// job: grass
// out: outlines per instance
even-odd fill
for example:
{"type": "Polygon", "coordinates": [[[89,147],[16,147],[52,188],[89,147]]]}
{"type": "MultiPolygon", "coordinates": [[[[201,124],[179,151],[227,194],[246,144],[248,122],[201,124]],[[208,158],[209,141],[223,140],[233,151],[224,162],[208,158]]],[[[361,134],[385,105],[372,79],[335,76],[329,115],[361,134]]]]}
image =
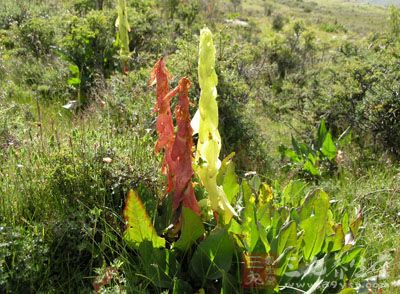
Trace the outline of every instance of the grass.
{"type": "Polygon", "coordinates": [[[357,38],[366,36],[371,33],[380,32],[387,26],[387,21],[388,14],[386,8],[338,0],[293,1],[289,0],[273,1],[249,0],[244,2],[243,9],[248,15],[263,19],[269,22],[273,15],[278,13],[288,18],[294,18],[303,20],[308,25],[318,27],[322,24],[333,24],[338,23],[343,25],[350,33],[355,34],[357,38]],[[266,11],[270,11],[271,17],[265,14],[266,11]]]}
{"type": "Polygon", "coordinates": [[[339,202],[340,210],[355,210],[362,209],[364,217],[364,230],[362,240],[366,247],[368,257],[370,264],[374,260],[379,260],[381,256],[387,258],[390,256],[393,262],[395,257],[400,238],[400,226],[399,219],[400,203],[399,199],[400,191],[400,178],[399,167],[395,165],[390,168],[382,164],[354,172],[350,172],[351,169],[343,169],[338,179],[328,181],[323,184],[339,202]]]}
{"type": "Polygon", "coordinates": [[[134,104],[124,105],[132,97],[123,95],[130,89],[129,77],[114,76],[114,95],[102,96],[106,105],[94,104],[89,111],[75,115],[62,108],[62,103],[38,103],[34,100],[19,103],[14,99],[1,102],[1,122],[0,191],[1,197],[0,206],[1,242],[8,245],[0,251],[0,259],[6,262],[1,268],[11,275],[6,285],[2,285],[6,291],[30,292],[42,289],[64,289],[67,293],[89,288],[94,278],[92,269],[106,263],[121,255],[124,249],[120,241],[123,221],[120,215],[128,189],[145,184],[149,191],[148,200],[157,199],[159,162],[154,155],[154,139],[146,129],[151,128],[153,121],[151,113],[152,101],[145,95],[139,95],[134,104]],[[31,269],[32,264],[38,267],[31,269]]]}

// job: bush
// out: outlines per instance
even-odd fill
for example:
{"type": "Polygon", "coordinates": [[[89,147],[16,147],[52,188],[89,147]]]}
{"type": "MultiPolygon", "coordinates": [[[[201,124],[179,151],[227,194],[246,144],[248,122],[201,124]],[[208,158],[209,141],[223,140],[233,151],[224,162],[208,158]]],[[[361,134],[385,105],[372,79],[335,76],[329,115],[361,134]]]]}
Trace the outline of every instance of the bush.
{"type": "Polygon", "coordinates": [[[0,3],[0,29],[8,29],[15,23],[18,25],[31,18],[38,17],[47,17],[59,12],[59,10],[63,8],[62,1],[34,1],[12,0],[2,0],[0,3]]]}
{"type": "Polygon", "coordinates": [[[286,21],[283,15],[281,14],[276,14],[273,16],[272,23],[272,28],[277,31],[278,31],[282,30],[284,26],[286,21]]]}
{"type": "Polygon", "coordinates": [[[54,27],[55,25],[53,21],[47,18],[33,18],[23,23],[19,28],[19,35],[23,46],[29,50],[37,57],[43,56],[49,54],[51,50],[51,46],[55,46],[54,42],[55,32],[54,27]]]}
{"type": "Polygon", "coordinates": [[[85,18],[81,18],[73,16],[66,19],[67,25],[67,33],[62,39],[61,44],[62,56],[66,59],[71,62],[79,68],[80,80],[80,92],[84,103],[87,102],[85,97],[89,90],[94,79],[97,74],[106,77],[116,68],[117,62],[115,56],[118,48],[113,45],[115,33],[115,14],[108,11],[90,11],[85,18]]]}

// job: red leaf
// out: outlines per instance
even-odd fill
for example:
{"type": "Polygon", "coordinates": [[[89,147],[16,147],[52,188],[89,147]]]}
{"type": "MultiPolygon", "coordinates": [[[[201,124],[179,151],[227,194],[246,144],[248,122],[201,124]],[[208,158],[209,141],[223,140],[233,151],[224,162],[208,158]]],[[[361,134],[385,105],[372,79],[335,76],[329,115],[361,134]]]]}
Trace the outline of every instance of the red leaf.
{"type": "Polygon", "coordinates": [[[193,144],[192,137],[193,131],[190,125],[189,101],[188,92],[191,85],[190,81],[184,77],[179,82],[178,86],[170,93],[179,92],[179,100],[174,112],[175,114],[177,125],[177,132],[172,149],[171,157],[174,163],[175,194],[173,200],[173,210],[177,209],[181,203],[186,207],[191,209],[198,214],[200,214],[200,208],[196,199],[195,196],[191,179],[194,173],[192,166],[192,148],[193,144]]]}
{"type": "Polygon", "coordinates": [[[191,179],[194,173],[192,166],[192,135],[193,131],[190,125],[190,120],[188,91],[191,85],[190,81],[186,78],[182,78],[176,88],[170,91],[169,90],[168,82],[171,76],[166,67],[163,59],[160,59],[154,66],[149,83],[152,84],[156,83],[157,101],[154,109],[158,114],[156,129],[157,127],[158,140],[156,144],[156,152],[164,151],[164,158],[162,166],[162,171],[168,178],[168,184],[167,193],[175,189],[173,200],[173,210],[177,210],[181,204],[186,207],[192,209],[195,213],[200,214],[200,208],[196,199],[191,179]],[[177,133],[175,136],[174,129],[173,120],[170,107],[172,98],[178,94],[179,101],[175,109],[175,113],[177,126],[177,133]]]}
{"type": "Polygon", "coordinates": [[[158,140],[155,148],[157,152],[164,151],[164,159],[162,165],[162,173],[168,176],[168,183],[167,192],[171,192],[173,189],[172,161],[171,156],[171,150],[174,139],[174,131],[173,120],[170,107],[170,99],[164,99],[169,92],[169,87],[168,82],[171,77],[170,73],[167,69],[163,58],[160,58],[154,66],[150,76],[149,84],[153,84],[156,83],[156,89],[157,99],[154,110],[158,115],[156,126],[158,136],[158,140]]]}

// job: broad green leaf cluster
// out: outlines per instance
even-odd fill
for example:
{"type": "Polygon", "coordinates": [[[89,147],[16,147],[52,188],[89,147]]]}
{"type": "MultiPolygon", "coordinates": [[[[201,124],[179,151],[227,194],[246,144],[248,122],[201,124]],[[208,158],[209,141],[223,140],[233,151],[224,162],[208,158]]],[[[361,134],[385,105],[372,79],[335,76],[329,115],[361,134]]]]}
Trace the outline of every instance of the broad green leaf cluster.
{"type": "Polygon", "coordinates": [[[308,175],[312,177],[319,177],[328,172],[336,165],[336,159],[338,152],[338,147],[341,147],[350,140],[351,133],[349,133],[349,128],[342,134],[338,140],[334,141],[332,134],[326,127],[325,119],[323,119],[320,124],[317,134],[316,140],[310,144],[309,144],[299,142],[292,136],[292,147],[290,148],[283,146],[279,148],[282,158],[289,160],[289,168],[296,168],[308,175]]]}

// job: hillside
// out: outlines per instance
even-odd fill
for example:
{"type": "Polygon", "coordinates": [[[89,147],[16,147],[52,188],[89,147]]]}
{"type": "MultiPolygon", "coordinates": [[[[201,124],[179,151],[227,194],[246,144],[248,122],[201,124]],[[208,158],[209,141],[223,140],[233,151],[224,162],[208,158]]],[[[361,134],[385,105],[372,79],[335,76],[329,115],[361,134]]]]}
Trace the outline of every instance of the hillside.
{"type": "Polygon", "coordinates": [[[367,1],[365,0],[363,1],[359,1],[361,2],[370,4],[375,5],[379,5],[388,6],[393,5],[397,6],[400,5],[400,3],[398,1],[394,0],[371,0],[367,1]]]}
{"type": "Polygon", "coordinates": [[[0,4],[0,293],[348,293],[400,293],[400,103],[399,94],[400,10],[389,6],[390,1],[374,1],[373,5],[359,1],[323,0],[50,0],[22,1],[4,0],[0,4]],[[253,259],[261,259],[262,269],[251,269],[253,259]]]}

